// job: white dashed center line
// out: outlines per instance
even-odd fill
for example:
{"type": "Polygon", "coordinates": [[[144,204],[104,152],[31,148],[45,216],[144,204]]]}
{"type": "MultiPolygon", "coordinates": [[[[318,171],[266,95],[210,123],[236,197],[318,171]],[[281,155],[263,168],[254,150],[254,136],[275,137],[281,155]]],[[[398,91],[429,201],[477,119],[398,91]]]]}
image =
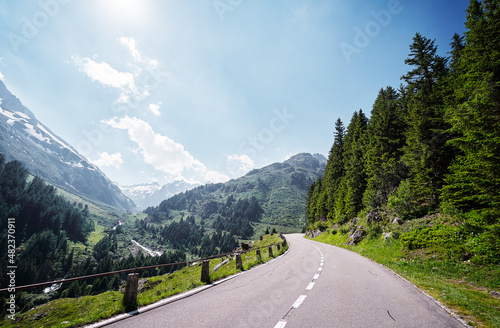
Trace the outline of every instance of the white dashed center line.
{"type": "MultiPolygon", "coordinates": [[[[292,306],[292,307],[278,323],[276,324],[274,328],[285,328],[287,321],[285,321],[285,319],[290,311],[294,309],[297,309],[304,301],[307,297],[308,296],[303,294],[299,296],[299,297],[292,306]]],[[[321,256],[321,262],[316,274],[313,277],[312,281],[310,282],[306,288],[306,292],[312,290],[315,284],[315,279],[316,281],[319,277],[323,269],[325,260],[324,259],[324,255],[323,253],[318,247],[314,246],[319,252],[321,256]]]]}
{"type": "Polygon", "coordinates": [[[286,326],[287,322],[282,320],[280,321],[276,324],[274,328],[284,328],[286,326]]]}
{"type": "Polygon", "coordinates": [[[307,295],[301,295],[295,302],[292,307],[295,309],[296,309],[302,304],[305,299],[306,299],[307,295]]]}

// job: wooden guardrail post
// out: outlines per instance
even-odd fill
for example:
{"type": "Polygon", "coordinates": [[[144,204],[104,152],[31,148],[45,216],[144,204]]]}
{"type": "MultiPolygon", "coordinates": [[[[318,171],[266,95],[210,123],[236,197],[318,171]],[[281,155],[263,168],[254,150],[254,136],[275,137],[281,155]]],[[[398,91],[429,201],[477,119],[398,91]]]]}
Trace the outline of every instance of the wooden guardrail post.
{"type": "Polygon", "coordinates": [[[131,311],[137,309],[137,302],[138,286],[139,274],[137,273],[130,273],[132,274],[128,274],[123,300],[123,304],[125,308],[126,311],[131,311]]]}
{"type": "Polygon", "coordinates": [[[206,283],[210,283],[209,263],[209,261],[208,260],[204,260],[202,263],[201,278],[201,282],[206,283]]]}
{"type": "Polygon", "coordinates": [[[242,263],[241,254],[236,254],[236,269],[242,269],[242,263]]]}
{"type": "Polygon", "coordinates": [[[260,250],[261,249],[257,249],[256,251],[256,255],[258,262],[262,262],[262,258],[260,250]]]}
{"type": "Polygon", "coordinates": [[[273,246],[269,246],[269,257],[274,257],[273,254],[273,246]]]}

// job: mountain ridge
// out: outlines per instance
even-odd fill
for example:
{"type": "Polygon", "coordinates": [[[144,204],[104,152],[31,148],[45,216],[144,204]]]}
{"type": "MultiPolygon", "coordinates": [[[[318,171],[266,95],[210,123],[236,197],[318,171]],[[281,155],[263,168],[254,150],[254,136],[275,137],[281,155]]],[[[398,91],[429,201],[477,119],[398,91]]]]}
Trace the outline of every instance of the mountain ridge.
{"type": "Polygon", "coordinates": [[[4,154],[7,160],[17,160],[24,164],[32,174],[37,175],[58,186],[81,195],[121,209],[130,210],[134,209],[135,205],[99,168],[77,152],[74,148],[54,133],[35,117],[34,113],[22,104],[20,100],[8,90],[5,84],[0,80],[0,134],[0,153],[4,154]]]}
{"type": "Polygon", "coordinates": [[[283,162],[274,163],[259,169],[254,169],[243,176],[223,183],[203,185],[177,195],[163,201],[156,207],[147,209],[147,213],[152,216],[171,211],[186,211],[192,214],[198,215],[202,218],[210,216],[212,207],[216,206],[222,207],[227,203],[229,198],[238,199],[247,199],[256,198],[263,211],[261,223],[298,228],[302,228],[306,222],[305,217],[305,202],[308,189],[311,183],[321,176],[325,172],[326,158],[319,154],[315,157],[308,153],[301,153],[291,157],[283,162]]]}
{"type": "Polygon", "coordinates": [[[161,185],[157,182],[129,185],[119,185],[119,186],[123,193],[133,201],[137,206],[137,210],[143,210],[151,206],[155,206],[161,203],[165,199],[169,198],[177,194],[194,188],[200,185],[196,184],[191,184],[184,181],[174,181],[174,182],[161,185]]]}

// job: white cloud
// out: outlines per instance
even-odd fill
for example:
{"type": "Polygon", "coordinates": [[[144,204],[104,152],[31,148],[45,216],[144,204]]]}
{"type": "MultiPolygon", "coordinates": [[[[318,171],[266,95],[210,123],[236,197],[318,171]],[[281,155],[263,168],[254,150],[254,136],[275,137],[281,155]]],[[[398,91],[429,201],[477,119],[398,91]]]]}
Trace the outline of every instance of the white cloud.
{"type": "Polygon", "coordinates": [[[116,118],[103,122],[117,129],[127,130],[129,138],[138,145],[138,152],[143,156],[144,162],[153,166],[156,170],[164,172],[168,174],[172,180],[179,179],[196,179],[202,182],[220,182],[229,180],[226,176],[218,172],[208,170],[205,165],[193,157],[189,152],[185,150],[183,145],[177,143],[168,137],[155,133],[148,123],[135,117],[132,118],[127,116],[121,119],[116,118]],[[187,177],[185,175],[192,175],[187,177]]]}
{"type": "Polygon", "coordinates": [[[142,55],[140,53],[137,48],[137,43],[135,39],[131,37],[121,37],[117,40],[119,40],[121,44],[128,48],[132,55],[135,60],[142,63],[143,61],[142,55]]]}
{"type": "Polygon", "coordinates": [[[79,66],[80,66],[80,70],[87,74],[93,81],[98,81],[104,85],[110,86],[116,88],[127,88],[133,91],[136,91],[134,80],[134,74],[127,72],[120,72],[111,67],[108,63],[104,62],[98,63],[91,59],[87,58],[83,58],[73,57],[74,62],[79,66]]]}
{"type": "Polygon", "coordinates": [[[123,163],[122,157],[121,153],[118,153],[110,154],[106,152],[102,152],[104,153],[99,153],[100,158],[97,160],[93,161],[94,164],[100,167],[114,167],[118,169],[120,168],[123,163]]]}
{"type": "Polygon", "coordinates": [[[150,86],[151,80],[147,74],[153,74],[152,71],[156,74],[156,70],[159,64],[157,60],[148,58],[140,53],[137,47],[137,41],[131,37],[121,37],[117,40],[128,49],[134,60],[129,67],[130,72],[121,72],[112,67],[109,63],[103,61],[99,62],[96,61],[97,55],[94,55],[92,59],[87,57],[71,57],[72,61],[79,66],[80,70],[90,77],[93,81],[97,81],[104,85],[121,90],[121,92],[117,99],[117,103],[122,104],[130,103],[134,105],[145,100],[150,94],[150,86]],[[145,73],[146,76],[140,75],[145,73]]]}
{"type": "Polygon", "coordinates": [[[232,155],[226,155],[229,162],[231,162],[235,164],[230,164],[231,167],[234,167],[238,169],[238,170],[245,171],[245,172],[249,171],[255,167],[255,163],[254,162],[248,155],[244,154],[238,155],[239,154],[234,154],[232,155]]]}
{"type": "Polygon", "coordinates": [[[161,102],[160,102],[156,104],[151,104],[150,103],[149,108],[154,115],[156,116],[160,116],[160,114],[161,114],[159,110],[160,106],[163,103],[161,102]]]}
{"type": "Polygon", "coordinates": [[[229,179],[228,177],[221,173],[216,171],[207,171],[204,176],[205,181],[213,183],[222,183],[228,181],[229,179]]]}
{"type": "Polygon", "coordinates": [[[150,65],[153,69],[157,68],[158,64],[159,64],[157,60],[147,58],[141,54],[141,53],[137,48],[137,41],[132,37],[120,37],[119,39],[118,37],[119,42],[129,50],[132,56],[137,63],[145,63],[150,65]]]}

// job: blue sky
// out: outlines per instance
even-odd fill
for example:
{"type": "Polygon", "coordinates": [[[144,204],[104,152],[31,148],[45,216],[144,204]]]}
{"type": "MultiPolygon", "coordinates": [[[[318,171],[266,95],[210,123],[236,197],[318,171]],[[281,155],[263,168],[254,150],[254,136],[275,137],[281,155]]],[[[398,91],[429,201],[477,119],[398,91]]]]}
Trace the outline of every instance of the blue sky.
{"type": "Polygon", "coordinates": [[[299,152],[327,154],[333,142],[334,122],[339,116],[347,126],[354,110],[369,112],[380,88],[401,85],[400,77],[410,69],[403,63],[416,32],[435,40],[441,55],[447,55],[453,33],[464,33],[466,0],[327,0],[195,0],[46,0],[28,1],[0,0],[0,77],[11,91],[45,124],[103,170],[112,180],[124,185],[157,181],[161,184],[178,180],[206,183],[223,181],[245,174],[248,170],[283,160],[299,152]]]}

